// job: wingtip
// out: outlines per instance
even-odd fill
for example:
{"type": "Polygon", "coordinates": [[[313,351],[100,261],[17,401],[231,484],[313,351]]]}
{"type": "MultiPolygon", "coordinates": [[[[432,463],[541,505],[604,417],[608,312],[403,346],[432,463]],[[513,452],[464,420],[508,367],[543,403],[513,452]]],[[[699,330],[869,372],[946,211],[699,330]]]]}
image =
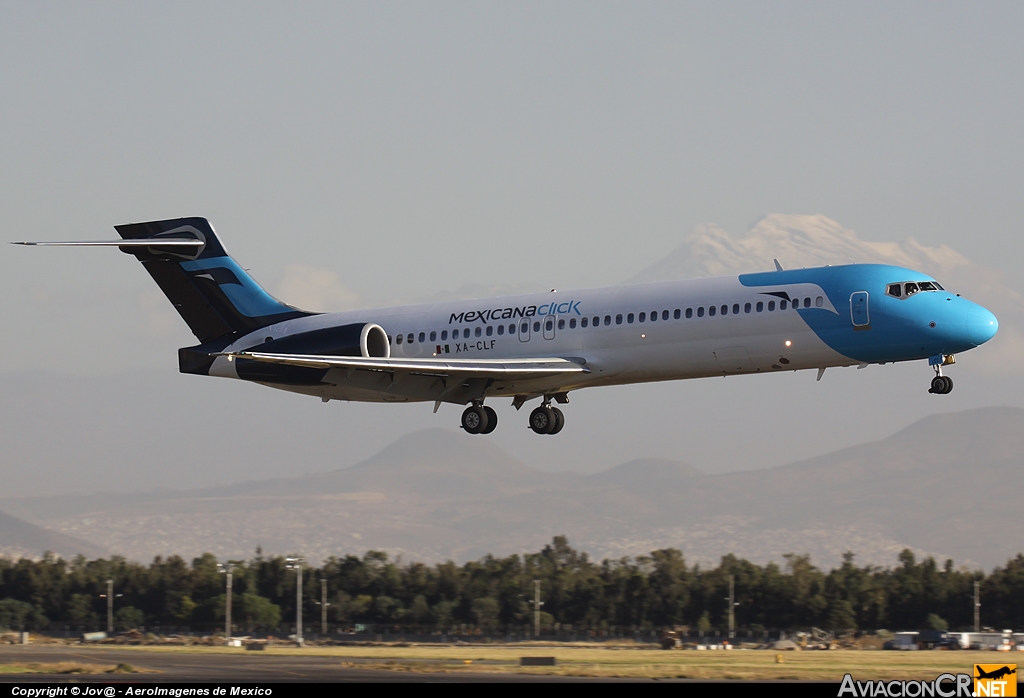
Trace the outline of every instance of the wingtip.
{"type": "Polygon", "coordinates": [[[782,266],[777,258],[773,259],[776,270],[780,272],[784,270],[783,266],[782,266]]]}

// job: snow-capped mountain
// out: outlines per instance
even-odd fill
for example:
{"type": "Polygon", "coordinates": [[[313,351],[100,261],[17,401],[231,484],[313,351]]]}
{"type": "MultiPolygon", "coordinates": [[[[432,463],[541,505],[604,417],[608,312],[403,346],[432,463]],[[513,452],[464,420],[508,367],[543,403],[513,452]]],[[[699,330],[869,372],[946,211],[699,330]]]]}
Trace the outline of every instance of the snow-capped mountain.
{"type": "Polygon", "coordinates": [[[860,239],[857,233],[822,215],[797,215],[771,214],[760,219],[743,236],[735,236],[714,225],[698,226],[677,249],[633,278],[632,282],[704,277],[774,269],[773,259],[779,259],[785,268],[792,268],[854,263],[883,263],[914,268],[939,276],[973,266],[970,260],[947,246],[927,247],[911,238],[902,243],[888,242],[871,242],[860,239]]]}

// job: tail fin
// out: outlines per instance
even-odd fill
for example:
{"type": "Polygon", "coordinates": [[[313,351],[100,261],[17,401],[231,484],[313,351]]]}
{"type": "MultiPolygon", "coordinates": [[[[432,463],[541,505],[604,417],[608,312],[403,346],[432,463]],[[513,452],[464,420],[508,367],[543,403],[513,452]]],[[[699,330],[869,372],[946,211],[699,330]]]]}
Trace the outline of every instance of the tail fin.
{"type": "Polygon", "coordinates": [[[114,226],[124,240],[134,240],[169,238],[175,240],[194,239],[203,242],[198,246],[141,246],[121,247],[123,252],[136,256],[153,278],[201,343],[246,333],[285,320],[312,314],[281,303],[266,292],[225,252],[212,227],[205,218],[194,217],[114,226]]]}

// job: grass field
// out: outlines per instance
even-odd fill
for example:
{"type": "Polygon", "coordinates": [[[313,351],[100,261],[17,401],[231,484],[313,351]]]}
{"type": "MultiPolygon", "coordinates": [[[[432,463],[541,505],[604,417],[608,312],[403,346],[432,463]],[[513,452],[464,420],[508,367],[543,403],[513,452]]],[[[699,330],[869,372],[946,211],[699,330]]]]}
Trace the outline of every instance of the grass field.
{"type": "Polygon", "coordinates": [[[115,665],[103,665],[75,662],[34,663],[0,664],[0,674],[50,674],[73,675],[118,674],[143,673],[152,673],[148,671],[140,672],[133,667],[123,664],[115,665]]]}
{"type": "MultiPolygon", "coordinates": [[[[860,650],[777,652],[762,650],[696,651],[637,649],[626,647],[566,646],[525,646],[413,646],[269,647],[261,653],[248,652],[243,648],[209,647],[130,647],[142,655],[148,652],[247,654],[251,656],[314,656],[335,657],[344,665],[404,672],[493,672],[606,677],[840,681],[845,673],[851,673],[855,679],[933,679],[940,673],[971,673],[974,663],[995,663],[1014,662],[1018,657],[1000,653],[961,651],[931,651],[909,652],[860,650]],[[555,656],[558,663],[555,667],[519,667],[521,656],[555,656]]],[[[145,656],[139,656],[138,666],[145,667],[145,656]]]]}

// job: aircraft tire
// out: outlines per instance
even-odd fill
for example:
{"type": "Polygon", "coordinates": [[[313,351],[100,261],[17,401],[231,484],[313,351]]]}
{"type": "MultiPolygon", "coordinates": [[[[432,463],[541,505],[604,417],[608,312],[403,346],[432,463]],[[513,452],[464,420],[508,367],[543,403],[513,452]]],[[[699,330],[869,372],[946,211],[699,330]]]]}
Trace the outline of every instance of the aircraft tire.
{"type": "Polygon", "coordinates": [[[536,434],[550,434],[555,422],[555,417],[553,412],[550,407],[542,406],[533,410],[530,415],[529,422],[530,427],[536,434]]]}
{"type": "Polygon", "coordinates": [[[554,424],[552,429],[549,433],[553,435],[559,433],[565,425],[565,416],[559,408],[551,408],[555,418],[554,424]]]}
{"type": "Polygon", "coordinates": [[[946,391],[946,384],[943,376],[935,376],[932,380],[929,392],[935,394],[944,394],[946,391]]]}
{"type": "Polygon", "coordinates": [[[484,408],[480,406],[473,405],[469,407],[463,412],[461,420],[461,426],[467,433],[474,434],[484,433],[488,426],[488,415],[484,408]]]}
{"type": "Polygon", "coordinates": [[[953,382],[951,378],[947,376],[943,376],[945,384],[945,388],[943,394],[947,394],[951,392],[953,388],[953,382]]]}
{"type": "Polygon", "coordinates": [[[488,406],[483,406],[483,410],[486,412],[487,418],[487,426],[479,433],[485,434],[489,434],[495,430],[498,422],[498,418],[494,409],[488,406]]]}

